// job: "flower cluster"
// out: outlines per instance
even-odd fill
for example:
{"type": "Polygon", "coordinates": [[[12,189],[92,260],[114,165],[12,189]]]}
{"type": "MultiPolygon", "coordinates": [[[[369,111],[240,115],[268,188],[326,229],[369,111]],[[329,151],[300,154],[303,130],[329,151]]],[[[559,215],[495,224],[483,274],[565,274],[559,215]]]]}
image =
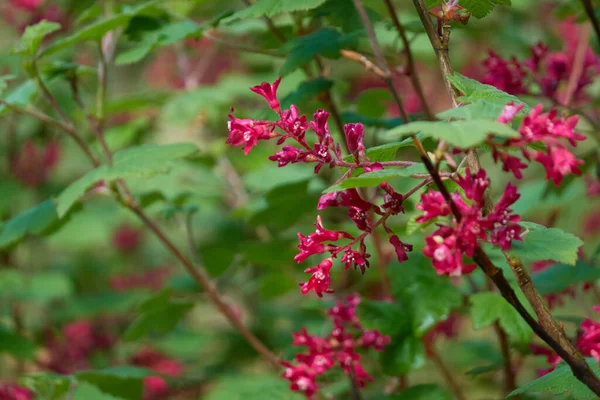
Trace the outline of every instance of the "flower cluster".
{"type": "Polygon", "coordinates": [[[16,384],[6,383],[0,383],[0,399],[5,400],[34,400],[34,394],[28,389],[24,387],[20,386],[16,384]]]}
{"type": "MultiPolygon", "coordinates": [[[[508,139],[499,144],[492,139],[488,139],[488,144],[492,147],[494,160],[503,164],[503,170],[512,172],[516,178],[521,179],[522,175],[521,170],[527,168],[526,164],[518,157],[509,153],[506,148],[519,148],[524,158],[529,161],[535,161],[541,164],[546,170],[546,179],[553,181],[555,185],[560,185],[564,177],[570,174],[580,175],[579,165],[583,164],[582,160],[576,158],[562,141],[566,141],[575,148],[577,142],[585,140],[585,136],[574,131],[578,121],[578,116],[572,116],[566,119],[558,116],[555,109],[548,113],[543,113],[543,105],[538,105],[526,116],[518,130],[520,137],[508,139]],[[545,150],[534,150],[529,147],[534,143],[541,143],[545,146],[545,150]]],[[[497,121],[508,124],[524,106],[510,103],[504,109],[497,121]]]]}
{"type": "MultiPolygon", "coordinates": [[[[137,353],[129,361],[133,365],[146,368],[162,375],[176,377],[182,375],[183,371],[183,366],[179,361],[172,359],[157,351],[149,348],[146,348],[137,353]]],[[[169,388],[165,379],[161,376],[148,376],[143,380],[144,386],[143,400],[156,400],[165,398],[169,392],[169,388]]]]}
{"type": "MultiPolygon", "coordinates": [[[[575,66],[576,54],[580,39],[576,28],[572,21],[565,21],[561,26],[562,36],[566,38],[564,48],[558,52],[551,52],[548,47],[540,43],[530,48],[530,58],[520,61],[514,57],[509,60],[503,59],[492,51],[489,51],[488,56],[483,63],[486,73],[482,81],[508,93],[516,95],[523,94],[538,94],[551,99],[556,102],[562,102],[561,88],[567,84],[575,66]],[[540,89],[540,93],[534,93],[528,88],[535,83],[540,89]]],[[[582,72],[576,84],[573,97],[576,101],[585,99],[583,93],[585,88],[593,82],[593,78],[600,70],[600,60],[594,53],[591,48],[587,47],[584,55],[582,72]]]]}
{"type": "Polygon", "coordinates": [[[142,237],[142,232],[141,230],[126,224],[121,224],[113,233],[112,239],[112,243],[116,250],[123,253],[127,253],[137,249],[141,241],[142,237]]]}
{"type": "MultiPolygon", "coordinates": [[[[277,96],[277,91],[281,78],[270,84],[265,82],[250,89],[264,98],[270,107],[280,118],[276,121],[238,119],[231,113],[229,117],[229,135],[226,143],[235,146],[244,146],[244,153],[248,154],[261,140],[277,139],[277,144],[281,145],[289,139],[295,142],[298,146],[286,145],[268,159],[278,163],[280,167],[295,163],[315,163],[314,173],[318,173],[323,166],[347,168],[346,172],[337,183],[349,176],[356,168],[361,168],[366,172],[381,170],[391,164],[371,162],[366,154],[364,143],[364,126],[359,123],[350,123],[343,126],[345,144],[353,162],[345,161],[342,157],[340,145],[335,142],[329,130],[328,123],[329,113],[320,109],[316,111],[310,123],[305,115],[301,115],[296,105],[291,105],[289,109],[283,110],[277,96]],[[314,143],[310,144],[307,140],[307,133],[310,129],[315,135],[314,143]]],[[[333,266],[333,259],[342,254],[341,260],[346,270],[352,267],[364,273],[369,264],[365,240],[369,233],[381,225],[387,233],[389,242],[394,248],[400,262],[405,261],[412,246],[402,242],[399,238],[385,223],[388,216],[404,212],[403,203],[404,197],[393,189],[386,181],[379,186],[383,191],[383,203],[379,205],[364,199],[356,188],[324,194],[318,202],[318,211],[330,207],[341,207],[347,209],[348,217],[362,233],[356,237],[347,232],[331,231],[324,228],[321,218],[317,217],[316,231],[308,235],[298,234],[300,242],[299,251],[294,260],[300,264],[312,255],[327,253],[331,256],[322,261],[318,265],[304,270],[312,275],[307,282],[300,284],[303,295],[313,290],[318,296],[332,292],[330,271],[333,266]],[[343,245],[332,243],[341,240],[351,240],[343,245]],[[374,216],[380,217],[375,222],[374,216]]]]}
{"type": "Polygon", "coordinates": [[[464,265],[463,258],[473,256],[479,240],[488,241],[504,250],[510,249],[513,240],[521,240],[520,235],[519,216],[511,213],[510,206],[520,197],[515,186],[508,184],[505,189],[501,199],[495,206],[492,212],[487,215],[483,216],[484,194],[490,182],[486,175],[485,170],[481,169],[476,173],[472,173],[468,168],[465,175],[453,179],[463,190],[468,203],[463,199],[458,191],[450,194],[454,211],[441,193],[433,190],[421,195],[421,202],[415,207],[424,213],[416,221],[420,223],[424,223],[438,217],[444,217],[455,214],[450,225],[438,224],[438,229],[425,238],[426,245],[422,252],[428,257],[432,259],[432,263],[438,274],[454,276],[472,272],[475,268],[474,264],[464,265]]]}
{"type": "Polygon", "coordinates": [[[356,315],[356,308],[360,301],[360,297],[355,294],[350,296],[344,301],[339,302],[327,312],[333,323],[333,329],[326,337],[311,335],[303,328],[301,332],[293,333],[293,345],[306,347],[308,351],[295,355],[296,363],[284,362],[285,370],[282,377],[290,381],[290,390],[302,392],[310,400],[318,390],[316,379],[337,364],[347,374],[351,376],[356,384],[361,387],[368,381],[373,380],[363,368],[360,361],[361,357],[357,350],[371,348],[380,352],[390,342],[390,338],[375,330],[367,330],[363,329],[356,315]]]}
{"type": "Polygon", "coordinates": [[[21,151],[14,155],[11,161],[11,170],[15,177],[25,185],[31,187],[36,187],[46,182],[49,174],[58,163],[60,155],[60,148],[58,142],[51,142],[41,148],[37,146],[31,141],[26,140],[21,151]]]}

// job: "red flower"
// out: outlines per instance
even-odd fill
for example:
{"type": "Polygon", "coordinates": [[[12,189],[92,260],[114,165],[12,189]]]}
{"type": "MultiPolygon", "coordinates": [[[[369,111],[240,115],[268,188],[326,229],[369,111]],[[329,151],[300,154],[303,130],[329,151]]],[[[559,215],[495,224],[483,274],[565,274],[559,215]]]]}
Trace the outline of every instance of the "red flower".
{"type": "Polygon", "coordinates": [[[364,129],[363,124],[359,123],[352,123],[344,125],[344,131],[349,152],[356,157],[358,156],[360,152],[364,152],[365,148],[363,143],[364,133],[364,129]]]}
{"type": "Polygon", "coordinates": [[[558,147],[553,150],[549,150],[548,155],[539,151],[536,155],[535,160],[541,164],[546,170],[546,179],[551,180],[558,186],[564,177],[570,174],[580,175],[581,173],[579,166],[585,162],[576,158],[571,152],[566,149],[561,147],[558,147]]]}
{"type": "Polygon", "coordinates": [[[412,251],[413,247],[412,245],[408,244],[402,242],[397,235],[392,235],[389,239],[390,244],[393,246],[398,260],[401,263],[408,260],[407,252],[412,251]]]}
{"type": "Polygon", "coordinates": [[[563,359],[559,356],[552,350],[546,347],[535,344],[530,344],[530,349],[532,350],[532,354],[537,355],[541,355],[545,356],[550,368],[545,369],[541,369],[537,370],[538,377],[543,376],[553,371],[560,362],[563,359]]]}
{"type": "Polygon", "coordinates": [[[267,140],[278,135],[272,131],[272,123],[265,121],[258,121],[247,119],[237,119],[233,114],[229,114],[230,121],[228,122],[229,136],[225,143],[235,146],[244,145],[244,154],[247,155],[253,147],[257,145],[259,140],[267,140]]]}
{"type": "Polygon", "coordinates": [[[437,217],[447,216],[451,214],[451,210],[444,197],[440,192],[432,190],[421,195],[421,201],[415,208],[424,212],[422,216],[418,217],[416,220],[417,223],[423,223],[437,217]]]}
{"type": "Polygon", "coordinates": [[[122,224],[117,228],[113,234],[112,241],[113,244],[116,249],[121,252],[130,252],[136,249],[139,245],[141,241],[142,235],[142,231],[136,228],[134,228],[126,224],[122,224]]]}
{"type": "Polygon", "coordinates": [[[330,272],[333,264],[331,258],[328,258],[315,267],[308,268],[303,272],[312,274],[311,278],[306,283],[300,283],[302,294],[306,294],[312,290],[321,298],[323,293],[330,293],[334,292],[330,288],[331,281],[330,272]]]}
{"type": "Polygon", "coordinates": [[[280,113],[280,103],[276,96],[277,89],[281,81],[281,77],[275,81],[272,85],[266,82],[263,82],[259,85],[250,88],[250,90],[260,95],[266,99],[269,104],[269,107],[278,113],[280,113]]]}
{"type": "Polygon", "coordinates": [[[527,75],[520,63],[514,58],[509,61],[503,59],[489,49],[487,59],[482,62],[486,70],[486,74],[482,80],[483,83],[491,85],[510,94],[516,95],[528,93],[524,80],[527,75]]]}

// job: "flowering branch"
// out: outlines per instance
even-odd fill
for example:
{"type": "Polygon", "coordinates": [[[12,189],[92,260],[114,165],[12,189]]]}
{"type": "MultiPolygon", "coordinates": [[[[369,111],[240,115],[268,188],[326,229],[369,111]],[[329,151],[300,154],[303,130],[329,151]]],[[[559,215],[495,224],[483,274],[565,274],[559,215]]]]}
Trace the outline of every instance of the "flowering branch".
{"type": "MultiPolygon", "coordinates": [[[[570,366],[575,376],[595,393],[600,395],[600,382],[581,355],[570,342],[562,329],[555,329],[558,325],[546,308],[533,301],[540,298],[528,275],[522,268],[516,269],[520,262],[514,258],[511,265],[515,273],[519,272],[521,276],[517,275],[520,287],[529,289],[530,301],[540,319],[540,324],[530,315],[517,297],[514,291],[504,276],[502,271],[493,264],[487,255],[475,241],[472,255],[474,260],[492,280],[498,288],[505,299],[514,307],[530,326],[536,334],[552,347],[570,366]]],[[[450,208],[451,212],[459,224],[463,217],[461,210],[444,185],[435,167],[425,151],[421,142],[417,137],[413,136],[414,143],[427,169],[441,194],[450,208]]],[[[452,72],[447,51],[427,14],[427,10],[422,0],[413,0],[415,5],[438,56],[443,73],[452,72]]],[[[374,53],[380,55],[381,51],[375,33],[364,8],[360,0],[353,0],[369,36],[374,53]]],[[[449,80],[446,85],[454,103],[457,104],[455,92],[449,80]]],[[[377,57],[380,69],[388,70],[385,60],[381,57],[377,57]]],[[[400,96],[392,92],[395,99],[400,96]]],[[[402,102],[397,104],[402,110],[402,102]]],[[[392,85],[389,90],[395,91],[392,85]]],[[[475,166],[479,167],[478,160],[475,166]]],[[[483,200],[483,192],[480,199],[483,200]]]]}

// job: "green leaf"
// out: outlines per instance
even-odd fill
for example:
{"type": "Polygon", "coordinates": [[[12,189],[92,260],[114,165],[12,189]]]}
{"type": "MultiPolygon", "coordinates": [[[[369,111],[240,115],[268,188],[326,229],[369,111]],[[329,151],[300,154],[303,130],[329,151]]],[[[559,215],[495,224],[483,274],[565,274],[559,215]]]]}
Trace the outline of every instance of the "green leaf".
{"type": "Polygon", "coordinates": [[[364,328],[378,330],[383,334],[388,335],[394,335],[403,330],[403,325],[407,320],[407,315],[409,311],[399,304],[381,301],[377,301],[362,299],[357,308],[357,314],[364,328]]]}
{"type": "MultiPolygon", "coordinates": [[[[537,379],[526,384],[510,393],[509,397],[525,393],[545,393],[557,395],[563,395],[570,394],[571,398],[579,400],[588,400],[597,399],[597,396],[584,384],[577,379],[573,374],[569,366],[565,363],[561,362],[555,370],[537,379]]],[[[592,358],[586,358],[586,361],[596,376],[600,376],[600,370],[597,360],[592,358]]]]}
{"type": "Polygon", "coordinates": [[[551,266],[544,270],[533,274],[532,279],[535,286],[541,294],[546,294],[559,293],[565,290],[572,285],[580,283],[592,282],[600,279],[600,268],[593,267],[582,261],[578,261],[574,267],[563,264],[558,264],[551,266]]]}
{"type": "Polygon", "coordinates": [[[293,104],[300,105],[310,100],[331,89],[334,81],[321,77],[302,82],[297,89],[286,96],[281,102],[282,108],[288,108],[293,104]]]}
{"type": "Polygon", "coordinates": [[[514,241],[509,253],[518,258],[528,261],[551,260],[564,264],[575,265],[578,258],[578,249],[585,243],[576,236],[557,228],[547,228],[543,227],[526,233],[523,237],[523,241],[514,241]]]}
{"type": "Polygon", "coordinates": [[[425,137],[432,137],[436,139],[444,140],[454,146],[464,149],[473,147],[485,141],[489,134],[504,137],[519,137],[518,133],[507,125],[494,121],[482,119],[473,119],[475,120],[439,121],[432,122],[428,121],[414,122],[397,127],[385,133],[388,138],[395,139],[420,132],[425,137]]]}
{"type": "Polygon", "coordinates": [[[341,116],[344,123],[361,123],[366,126],[384,129],[391,129],[404,123],[401,118],[370,118],[362,115],[355,112],[343,112],[341,116]]]}
{"type": "Polygon", "coordinates": [[[46,48],[40,53],[40,57],[47,56],[74,45],[80,42],[87,41],[95,41],[99,40],[107,33],[118,28],[125,28],[133,17],[154,6],[155,1],[151,1],[135,7],[128,8],[123,12],[106,18],[86,26],[78,30],[69,36],[60,40],[56,41],[51,45],[46,48]]]}
{"type": "Polygon", "coordinates": [[[147,33],[136,46],[118,55],[115,61],[116,65],[124,65],[134,63],[139,61],[149,54],[151,51],[163,46],[166,46],[188,38],[198,38],[202,33],[204,26],[190,20],[186,20],[174,23],[163,26],[159,29],[147,33]]]}
{"type": "MultiPolygon", "coordinates": [[[[413,145],[412,139],[409,139],[399,142],[390,143],[369,148],[366,151],[366,155],[368,159],[372,162],[380,162],[393,161],[395,158],[397,153],[400,148],[408,147],[413,145]]],[[[348,155],[343,158],[344,161],[349,162],[353,162],[353,155],[348,155]]]]}
{"type": "MultiPolygon", "coordinates": [[[[505,105],[493,103],[485,100],[475,100],[472,102],[458,107],[454,107],[437,114],[437,118],[446,119],[454,118],[471,120],[474,119],[485,119],[496,120],[502,113],[504,106],[505,105]]],[[[523,113],[523,109],[522,111],[519,113],[523,113]]]]}
{"type": "Polygon", "coordinates": [[[45,36],[46,36],[60,29],[61,25],[55,22],[50,22],[46,20],[43,20],[36,24],[27,26],[21,38],[20,42],[13,50],[14,53],[31,56],[35,56],[45,36]]]}
{"type": "Polygon", "coordinates": [[[21,271],[12,269],[0,270],[0,298],[14,299],[24,301],[46,302],[59,299],[64,299],[70,297],[74,291],[73,282],[64,274],[59,272],[49,271],[38,272],[30,276],[21,271]]]}
{"type": "Polygon", "coordinates": [[[33,342],[17,333],[1,325],[0,326],[0,354],[6,353],[17,359],[32,359],[35,355],[36,346],[33,342]]]}
{"type": "Polygon", "coordinates": [[[84,371],[76,373],[75,376],[78,382],[84,382],[94,386],[104,393],[121,399],[130,400],[138,400],[142,398],[143,388],[143,378],[154,374],[146,369],[130,366],[119,366],[98,370],[84,371]]]}
{"type": "Polygon", "coordinates": [[[510,337],[521,343],[528,343],[531,339],[533,333],[531,329],[519,314],[503,297],[498,294],[492,293],[479,293],[471,296],[470,300],[472,304],[471,311],[471,315],[474,329],[480,329],[491,325],[497,321],[510,337]]]}
{"type": "Polygon", "coordinates": [[[462,92],[464,94],[459,99],[463,102],[472,103],[481,100],[485,101],[488,103],[503,106],[511,102],[525,105],[524,110],[529,112],[530,108],[515,96],[502,91],[490,85],[484,84],[455,72],[447,77],[458,91],[462,92]]]}
{"type": "Polygon", "coordinates": [[[414,174],[422,174],[427,172],[424,164],[415,164],[402,169],[387,169],[369,172],[356,177],[352,177],[345,179],[341,182],[324,190],[323,193],[328,193],[341,191],[345,189],[376,186],[392,179],[402,177],[409,177],[414,174]]]}
{"type": "Polygon", "coordinates": [[[2,75],[4,76],[0,76],[0,95],[2,95],[5,90],[6,90],[8,86],[7,81],[14,79],[14,76],[12,75],[2,75]]]}
{"type": "Polygon", "coordinates": [[[221,380],[210,393],[205,396],[205,400],[287,400],[303,400],[305,397],[296,392],[289,391],[288,382],[278,377],[245,375],[241,376],[228,377],[221,380]]]}
{"type": "Polygon", "coordinates": [[[398,394],[389,397],[389,400],[451,400],[451,396],[444,389],[437,385],[433,384],[420,384],[418,385],[412,386],[404,390],[398,394]]]}
{"type": "Polygon", "coordinates": [[[379,118],[386,114],[387,110],[387,105],[393,101],[389,90],[377,88],[362,91],[356,101],[357,109],[358,113],[369,118],[379,118]]]}
{"type": "Polygon", "coordinates": [[[190,310],[193,306],[193,303],[173,298],[171,291],[164,290],[142,303],[139,308],[139,315],[128,328],[124,334],[124,341],[134,341],[146,335],[153,333],[165,334],[175,328],[180,321],[190,310]]]}
{"type": "Polygon", "coordinates": [[[105,393],[95,386],[85,382],[81,382],[76,385],[76,387],[72,397],[73,400],[118,400],[123,399],[105,393]]]}
{"type": "Polygon", "coordinates": [[[148,144],[125,149],[115,153],[113,159],[113,167],[103,165],[89,172],[65,189],[57,198],[57,212],[60,217],[64,216],[80,197],[93,185],[102,180],[107,183],[118,179],[135,177],[148,178],[157,174],[169,172],[170,162],[191,155],[197,151],[197,147],[189,142],[164,145],[148,144]]]}
{"type": "MultiPolygon", "coordinates": [[[[479,19],[483,18],[489,14],[493,10],[496,5],[511,5],[511,0],[461,0],[460,5],[464,8],[468,10],[474,17],[479,19]]],[[[440,5],[442,0],[427,0],[425,5],[429,8],[440,5]]]]}
{"type": "Polygon", "coordinates": [[[246,8],[235,13],[221,22],[228,23],[235,20],[253,18],[272,17],[282,13],[310,10],[319,6],[327,0],[305,0],[301,1],[293,0],[259,0],[247,8],[246,8]]]}
{"type": "MultiPolygon", "coordinates": [[[[23,83],[13,90],[4,100],[5,102],[15,106],[24,107],[28,105],[31,101],[33,97],[37,92],[37,86],[33,80],[28,80],[23,83]]],[[[0,107],[0,114],[7,111],[8,109],[3,103],[0,107]]]]}
{"type": "Polygon", "coordinates": [[[63,400],[68,392],[72,382],[71,377],[52,373],[35,373],[22,377],[19,381],[20,384],[28,388],[45,400],[63,400]]]}
{"type": "Polygon", "coordinates": [[[289,54],[278,74],[284,76],[307,64],[314,58],[319,55],[327,58],[339,58],[341,49],[348,48],[355,48],[358,36],[363,34],[362,30],[344,35],[337,31],[332,29],[322,29],[309,34],[298,37],[286,43],[282,49],[289,54]]]}
{"type": "Polygon", "coordinates": [[[397,336],[392,338],[391,343],[386,346],[385,350],[380,356],[383,372],[392,376],[404,375],[409,372],[424,366],[426,357],[424,346],[422,340],[413,336],[397,336]]]}
{"type": "Polygon", "coordinates": [[[20,241],[28,234],[40,234],[50,227],[58,221],[58,217],[55,204],[53,200],[47,200],[33,208],[22,213],[5,222],[0,235],[0,248],[4,248],[20,241]]]}

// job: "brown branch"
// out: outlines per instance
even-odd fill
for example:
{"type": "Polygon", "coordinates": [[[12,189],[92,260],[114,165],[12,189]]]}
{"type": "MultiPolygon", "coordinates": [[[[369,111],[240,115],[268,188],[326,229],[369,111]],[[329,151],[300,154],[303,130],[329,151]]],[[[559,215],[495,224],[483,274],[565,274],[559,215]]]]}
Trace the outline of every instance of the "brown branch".
{"type": "Polygon", "coordinates": [[[428,120],[434,120],[435,116],[431,110],[425,96],[424,91],[417,73],[415,62],[410,43],[407,36],[404,28],[400,22],[391,0],[385,0],[386,5],[395,27],[399,34],[404,46],[404,51],[406,52],[407,64],[407,73],[418,96],[425,115],[428,120]]]}
{"type": "Polygon", "coordinates": [[[455,380],[451,370],[447,367],[435,349],[431,346],[428,350],[428,356],[438,369],[440,373],[458,400],[467,400],[462,390],[460,385],[455,380]]]}
{"type": "Polygon", "coordinates": [[[600,43],[600,25],[596,16],[596,12],[591,0],[581,0],[582,3],[585,9],[587,15],[593,27],[598,40],[600,43]]]}
{"type": "MultiPolygon", "coordinates": [[[[596,394],[600,396],[600,382],[580,353],[576,350],[548,311],[524,269],[517,264],[518,260],[513,260],[511,266],[517,277],[520,286],[528,298],[540,320],[540,324],[534,319],[520,301],[510,284],[503,275],[503,271],[495,266],[478,244],[473,259],[478,265],[494,283],[502,295],[530,326],[534,332],[567,362],[576,377],[596,394]]],[[[457,221],[460,222],[462,216],[460,211],[452,199],[439,174],[426,152],[421,142],[417,137],[413,136],[413,141],[429,173],[451,209],[457,221]]],[[[363,6],[359,0],[353,0],[369,36],[375,54],[382,54],[373,29],[363,6]]],[[[427,11],[422,0],[413,0],[421,17],[427,11]]],[[[432,43],[437,50],[436,43],[441,43],[440,39],[434,30],[435,39],[432,43]]],[[[382,58],[378,57],[379,67],[388,71],[387,65],[381,63],[382,58]]],[[[426,20],[425,25],[433,26],[427,15],[425,14],[426,20]]],[[[389,90],[395,91],[392,85],[389,90]]],[[[398,98],[397,93],[393,98],[398,98]]],[[[401,103],[397,105],[401,107],[401,103]]]]}
{"type": "Polygon", "coordinates": [[[343,57],[350,60],[357,62],[363,65],[366,70],[374,73],[381,78],[384,79],[387,77],[387,74],[368,59],[368,58],[361,54],[351,50],[342,49],[340,52],[343,57]]]}

